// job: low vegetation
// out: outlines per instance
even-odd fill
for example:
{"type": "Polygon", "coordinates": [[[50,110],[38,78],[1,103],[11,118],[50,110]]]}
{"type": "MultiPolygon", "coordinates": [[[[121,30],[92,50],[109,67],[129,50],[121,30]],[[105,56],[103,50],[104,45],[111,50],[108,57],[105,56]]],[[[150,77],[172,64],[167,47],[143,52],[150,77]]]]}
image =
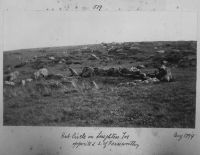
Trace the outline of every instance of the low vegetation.
{"type": "Polygon", "coordinates": [[[4,86],[3,90],[4,112],[4,125],[34,125],[71,126],[97,126],[120,127],[150,127],[185,128],[195,128],[195,122],[196,83],[196,42],[190,41],[185,42],[161,42],[117,43],[90,45],[71,47],[62,47],[8,51],[4,52],[4,86]],[[87,78],[72,77],[68,68],[70,67],[80,73],[85,66],[102,68],[119,67],[131,68],[133,66],[143,65],[142,72],[147,73],[153,73],[156,69],[164,60],[171,69],[175,80],[171,82],[143,83],[137,83],[136,85],[126,84],[135,81],[131,78],[116,76],[95,76],[87,78]],[[33,74],[42,68],[48,69],[48,77],[35,79],[33,74]],[[8,81],[10,74],[17,71],[19,73],[14,80],[8,81]],[[5,83],[5,81],[13,82],[13,84],[5,83]]]}

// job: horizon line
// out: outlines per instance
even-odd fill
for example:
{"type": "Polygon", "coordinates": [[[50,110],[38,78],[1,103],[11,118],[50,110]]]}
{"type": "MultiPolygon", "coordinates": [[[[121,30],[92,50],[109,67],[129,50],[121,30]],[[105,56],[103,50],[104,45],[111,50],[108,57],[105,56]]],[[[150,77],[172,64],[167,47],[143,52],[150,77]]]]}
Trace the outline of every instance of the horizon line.
{"type": "Polygon", "coordinates": [[[160,40],[162,41],[132,41],[118,42],[112,41],[114,42],[102,42],[98,43],[84,44],[79,44],[75,45],[77,44],[71,45],[62,45],[58,46],[60,45],[56,46],[57,45],[53,46],[44,46],[40,47],[26,48],[15,49],[7,50],[3,50],[3,52],[7,52],[16,51],[25,50],[36,49],[34,50],[39,49],[54,48],[68,47],[72,47],[83,46],[87,46],[96,45],[104,43],[106,44],[119,43],[119,44],[122,43],[135,43],[148,42],[146,43],[151,42],[197,42],[197,40],[168,40],[170,41],[162,40],[164,41],[160,40]]]}

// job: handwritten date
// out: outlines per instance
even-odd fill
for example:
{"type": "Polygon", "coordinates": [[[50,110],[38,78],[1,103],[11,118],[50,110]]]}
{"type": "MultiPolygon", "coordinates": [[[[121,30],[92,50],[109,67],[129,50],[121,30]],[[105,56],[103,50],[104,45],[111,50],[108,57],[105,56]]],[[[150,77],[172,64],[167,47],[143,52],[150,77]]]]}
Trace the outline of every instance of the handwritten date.
{"type": "Polygon", "coordinates": [[[194,137],[196,135],[192,133],[186,133],[182,134],[182,133],[175,132],[173,136],[174,136],[175,139],[179,141],[183,140],[183,139],[191,141],[194,137]]]}

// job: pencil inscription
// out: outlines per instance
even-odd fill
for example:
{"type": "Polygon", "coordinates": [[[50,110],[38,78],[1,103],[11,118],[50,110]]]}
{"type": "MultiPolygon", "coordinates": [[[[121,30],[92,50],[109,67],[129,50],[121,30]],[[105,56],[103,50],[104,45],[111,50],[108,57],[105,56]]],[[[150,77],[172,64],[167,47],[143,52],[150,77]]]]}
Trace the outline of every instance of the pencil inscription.
{"type": "Polygon", "coordinates": [[[61,139],[69,139],[72,144],[72,147],[75,149],[82,147],[94,147],[99,146],[97,147],[102,147],[103,149],[113,147],[133,147],[136,149],[138,149],[140,145],[137,142],[130,134],[126,132],[116,133],[114,132],[110,133],[106,133],[102,131],[98,132],[93,135],[90,135],[83,132],[84,133],[75,132],[71,133],[63,132],[61,135],[61,139]]]}

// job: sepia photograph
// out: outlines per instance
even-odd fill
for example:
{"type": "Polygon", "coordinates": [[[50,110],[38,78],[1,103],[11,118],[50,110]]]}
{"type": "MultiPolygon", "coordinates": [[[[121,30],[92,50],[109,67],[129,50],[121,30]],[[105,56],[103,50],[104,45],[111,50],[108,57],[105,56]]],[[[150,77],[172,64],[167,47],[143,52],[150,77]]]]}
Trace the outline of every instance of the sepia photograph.
{"type": "Polygon", "coordinates": [[[97,14],[83,13],[50,13],[30,12],[26,14],[20,13],[5,13],[4,24],[3,39],[3,122],[4,126],[69,126],[92,127],[169,128],[195,128],[196,94],[197,47],[197,40],[196,36],[197,30],[196,15],[192,13],[156,13],[152,12],[140,13],[127,12],[117,13],[109,12],[97,14]]]}

